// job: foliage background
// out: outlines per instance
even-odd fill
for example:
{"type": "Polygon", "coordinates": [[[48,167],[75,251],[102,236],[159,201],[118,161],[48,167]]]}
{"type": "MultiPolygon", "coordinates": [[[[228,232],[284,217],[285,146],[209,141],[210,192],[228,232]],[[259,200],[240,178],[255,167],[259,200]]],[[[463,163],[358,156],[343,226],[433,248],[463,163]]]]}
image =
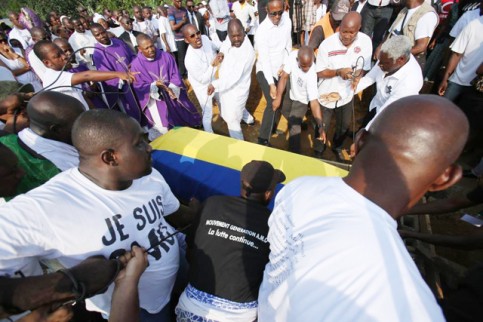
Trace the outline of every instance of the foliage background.
{"type": "Polygon", "coordinates": [[[117,9],[126,9],[131,11],[133,6],[137,4],[142,5],[148,5],[153,7],[164,4],[164,3],[171,4],[171,0],[166,1],[152,0],[84,0],[80,1],[72,0],[0,0],[0,18],[6,18],[9,11],[19,11],[21,7],[28,7],[34,10],[43,19],[45,19],[47,13],[54,10],[61,14],[74,15],[76,14],[76,7],[80,4],[84,5],[88,9],[90,13],[96,12],[101,13],[103,8],[108,8],[112,10],[117,9]]]}

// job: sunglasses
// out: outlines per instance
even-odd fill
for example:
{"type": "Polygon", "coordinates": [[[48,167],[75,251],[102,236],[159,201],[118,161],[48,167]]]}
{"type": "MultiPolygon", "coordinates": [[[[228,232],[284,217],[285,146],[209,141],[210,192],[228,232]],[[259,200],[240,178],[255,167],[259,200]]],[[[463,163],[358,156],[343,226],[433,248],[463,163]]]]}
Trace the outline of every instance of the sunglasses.
{"type": "Polygon", "coordinates": [[[199,32],[198,30],[197,32],[190,35],[189,38],[194,38],[196,36],[202,35],[201,34],[200,30],[199,32]]]}
{"type": "Polygon", "coordinates": [[[269,15],[273,17],[278,16],[282,16],[284,12],[282,9],[281,11],[271,12],[268,13],[269,15]]]}
{"type": "Polygon", "coordinates": [[[194,8],[196,6],[192,5],[191,6],[187,6],[187,8],[194,8]]]}

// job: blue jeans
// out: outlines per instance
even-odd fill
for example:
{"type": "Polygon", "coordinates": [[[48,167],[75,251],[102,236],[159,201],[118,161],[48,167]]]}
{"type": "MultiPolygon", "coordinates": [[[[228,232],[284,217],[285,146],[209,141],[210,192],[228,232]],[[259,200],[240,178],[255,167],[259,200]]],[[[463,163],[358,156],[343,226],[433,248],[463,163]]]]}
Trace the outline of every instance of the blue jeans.
{"type": "Polygon", "coordinates": [[[455,102],[460,95],[466,90],[470,88],[469,86],[465,86],[449,81],[448,80],[448,85],[444,94],[444,97],[451,101],[455,102]]]}

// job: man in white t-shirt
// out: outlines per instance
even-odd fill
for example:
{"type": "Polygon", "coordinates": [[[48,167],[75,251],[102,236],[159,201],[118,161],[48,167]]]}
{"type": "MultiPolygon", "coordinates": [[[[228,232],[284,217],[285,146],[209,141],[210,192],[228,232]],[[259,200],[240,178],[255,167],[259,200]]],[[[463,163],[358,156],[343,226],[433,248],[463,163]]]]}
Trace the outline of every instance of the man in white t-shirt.
{"type": "Polygon", "coordinates": [[[189,45],[185,58],[185,65],[188,72],[188,79],[195,93],[201,108],[203,117],[202,120],[204,130],[213,134],[212,123],[212,115],[213,101],[214,95],[219,102],[217,93],[211,95],[207,95],[208,87],[215,79],[215,71],[223,59],[223,54],[217,55],[217,50],[220,48],[206,36],[202,34],[194,25],[190,24],[183,27],[183,32],[185,40],[189,45]]]}
{"type": "Polygon", "coordinates": [[[416,58],[422,69],[423,69],[426,61],[426,51],[434,31],[438,24],[439,20],[438,16],[434,8],[423,0],[407,0],[406,5],[400,12],[393,23],[388,32],[388,37],[391,37],[395,35],[405,35],[409,38],[413,46],[411,52],[416,58]]]}
{"type": "Polygon", "coordinates": [[[76,85],[86,82],[93,81],[93,82],[104,81],[117,78],[131,82],[135,79],[133,74],[129,72],[105,71],[95,71],[91,70],[77,73],[72,73],[64,71],[64,67],[67,69],[71,68],[71,64],[62,50],[57,45],[45,40],[41,40],[34,47],[34,52],[45,65],[46,71],[43,75],[42,79],[44,90],[55,90],[71,96],[79,100],[84,106],[87,111],[89,106],[83,96],[81,87],[76,85]]]}
{"type": "Polygon", "coordinates": [[[91,70],[93,69],[92,60],[93,48],[96,42],[94,37],[92,35],[91,31],[86,29],[82,22],[80,18],[75,18],[71,21],[75,29],[74,33],[70,36],[68,40],[72,47],[76,53],[76,60],[79,62],[83,62],[87,64],[91,70]],[[90,48],[83,48],[85,47],[92,47],[90,48]]]}
{"type": "Polygon", "coordinates": [[[483,16],[479,16],[477,19],[473,19],[463,30],[457,37],[450,47],[452,52],[442,80],[439,86],[438,91],[439,95],[443,95],[450,100],[454,101],[466,90],[471,86],[470,82],[477,76],[476,71],[483,62],[483,16]]]}
{"type": "Polygon", "coordinates": [[[317,76],[315,70],[313,49],[303,46],[300,50],[291,52],[283,68],[277,88],[277,95],[272,104],[274,110],[280,108],[282,99],[282,95],[286,88],[289,93],[284,96],[285,101],[282,108],[282,113],[288,121],[289,135],[289,151],[296,153],[300,153],[300,137],[302,121],[306,113],[308,104],[310,104],[311,110],[319,129],[319,139],[325,142],[325,135],[320,107],[318,101],[317,76]]]}
{"type": "Polygon", "coordinates": [[[28,46],[33,44],[33,42],[29,30],[22,25],[19,21],[19,17],[18,13],[14,12],[10,12],[8,16],[10,21],[13,25],[13,27],[8,36],[9,36],[9,40],[10,44],[14,47],[12,44],[11,40],[15,39],[15,40],[19,41],[22,46],[23,49],[26,49],[28,46]]]}
{"type": "Polygon", "coordinates": [[[403,98],[393,103],[380,114],[368,131],[362,130],[356,140],[356,157],[348,177],[301,177],[287,184],[276,197],[274,209],[270,217],[268,239],[270,246],[269,262],[266,266],[258,300],[259,322],[278,321],[444,321],[443,315],[432,292],[426,284],[397,231],[397,220],[403,212],[417,203],[427,190],[436,191],[446,189],[462,177],[462,168],[454,163],[464,147],[469,131],[468,121],[462,111],[448,100],[432,95],[417,95],[403,98]]]}
{"type": "Polygon", "coordinates": [[[247,22],[252,21],[252,23],[255,19],[253,7],[245,0],[237,0],[239,1],[235,1],[232,5],[232,10],[235,15],[235,17],[239,19],[241,22],[247,33],[250,31],[250,26],[252,25],[247,22]]]}
{"type": "MultiPolygon", "coordinates": [[[[361,25],[361,17],[359,13],[353,11],[346,14],[342,20],[339,31],[324,40],[319,47],[316,63],[316,71],[319,78],[319,102],[321,103],[324,122],[324,132],[328,133],[331,120],[332,114],[336,113],[336,128],[332,144],[334,148],[339,148],[342,144],[351,124],[353,92],[352,83],[358,78],[362,76],[364,70],[369,71],[371,64],[372,46],[371,39],[363,33],[359,32],[361,25]]],[[[322,141],[318,140],[314,142],[314,156],[321,157],[325,149],[325,145],[322,141]]],[[[316,129],[316,136],[319,130],[316,129]]]]}
{"type": "Polygon", "coordinates": [[[377,88],[376,94],[371,101],[369,107],[369,111],[362,122],[362,127],[365,127],[371,120],[391,103],[403,97],[417,95],[423,86],[423,78],[421,69],[414,56],[410,53],[412,46],[408,37],[402,35],[395,36],[387,40],[382,44],[377,63],[357,84],[353,83],[353,87],[357,86],[355,93],[360,92],[375,83],[377,88]]]}
{"type": "MultiPolygon", "coordinates": [[[[146,321],[149,316],[155,315],[156,321],[168,321],[170,296],[179,266],[179,243],[175,236],[167,236],[175,231],[165,218],[178,210],[180,204],[159,172],[151,168],[151,147],[144,138],[143,131],[137,122],[125,114],[113,110],[97,109],[85,112],[75,122],[72,132],[73,143],[80,153],[80,166],[61,173],[42,186],[16,198],[2,206],[0,213],[0,274],[10,276],[20,270],[26,277],[43,273],[36,265],[36,259],[57,259],[61,265],[70,268],[86,258],[95,255],[101,255],[107,258],[117,258],[133,245],[139,245],[148,251],[149,265],[139,281],[141,316],[141,321],[146,321]]],[[[91,298],[87,302],[87,308],[109,315],[113,288],[112,284],[106,292],[91,298]]]]}

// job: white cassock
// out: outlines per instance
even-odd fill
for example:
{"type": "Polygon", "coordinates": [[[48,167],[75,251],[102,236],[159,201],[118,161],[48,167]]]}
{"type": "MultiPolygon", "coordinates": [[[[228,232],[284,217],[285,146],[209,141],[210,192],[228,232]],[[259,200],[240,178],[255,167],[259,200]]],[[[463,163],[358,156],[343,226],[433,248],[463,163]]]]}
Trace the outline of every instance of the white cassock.
{"type": "Polygon", "coordinates": [[[212,122],[213,95],[216,95],[217,102],[219,99],[217,93],[211,95],[207,95],[208,85],[214,81],[214,79],[216,68],[211,65],[216,55],[216,51],[220,48],[206,36],[202,34],[202,47],[197,49],[196,49],[189,45],[185,58],[185,65],[188,72],[188,79],[194,91],[202,109],[203,114],[202,123],[205,131],[213,133],[211,122],[212,122]]]}
{"type": "Polygon", "coordinates": [[[219,78],[212,83],[215,89],[215,92],[219,93],[222,108],[221,115],[227,124],[229,131],[231,137],[243,140],[243,135],[240,125],[241,120],[244,119],[244,113],[247,113],[245,108],[249,92],[251,81],[251,74],[255,59],[255,53],[253,47],[246,36],[242,44],[239,48],[231,46],[231,43],[228,37],[223,43],[220,50],[224,55],[224,59],[219,70],[219,78]]]}

